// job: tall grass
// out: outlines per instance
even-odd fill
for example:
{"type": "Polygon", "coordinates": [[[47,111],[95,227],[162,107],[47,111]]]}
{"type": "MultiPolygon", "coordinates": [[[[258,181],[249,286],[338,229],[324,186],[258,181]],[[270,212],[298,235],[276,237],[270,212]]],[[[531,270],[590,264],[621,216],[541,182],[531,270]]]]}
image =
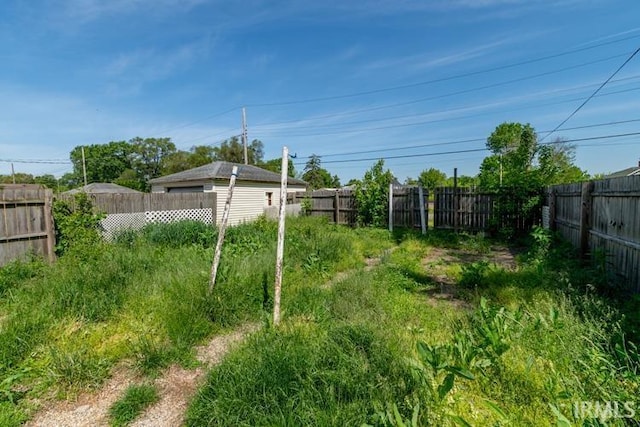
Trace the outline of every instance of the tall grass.
{"type": "MultiPolygon", "coordinates": [[[[37,261],[11,264],[0,270],[0,349],[0,384],[7,384],[5,403],[0,389],[0,420],[9,420],[4,425],[17,425],[29,411],[26,397],[33,398],[53,389],[61,396],[100,385],[115,364],[127,358],[145,375],[157,375],[160,369],[177,362],[187,366],[193,364],[193,347],[215,332],[244,322],[262,319],[271,309],[271,290],[274,279],[276,222],[262,220],[228,229],[216,290],[210,295],[206,293],[217,230],[203,224],[191,222],[149,226],[137,233],[124,233],[113,243],[93,242],[89,245],[75,245],[50,266],[37,261]]],[[[321,282],[336,271],[362,262],[363,254],[352,243],[352,232],[334,227],[321,220],[302,218],[288,223],[285,261],[285,283],[301,282],[321,282]]],[[[296,294],[285,290],[282,302],[287,305],[296,294]]],[[[385,246],[389,242],[372,240],[376,245],[385,246]]]]}
{"type": "Polygon", "coordinates": [[[451,304],[427,296],[439,290],[422,260],[433,244],[471,253],[487,254],[493,243],[476,236],[457,236],[438,232],[424,238],[404,235],[399,246],[376,271],[358,273],[328,288],[318,287],[316,282],[298,283],[291,292],[286,320],[282,328],[255,335],[247,344],[211,372],[210,377],[189,410],[187,425],[363,425],[550,425],[567,421],[579,425],[623,425],[631,420],[610,418],[603,421],[573,412],[576,403],[636,402],[640,385],[640,357],[635,345],[629,339],[629,322],[614,302],[597,294],[593,287],[599,272],[586,273],[563,246],[555,250],[546,242],[538,242],[514,271],[481,262],[458,268],[453,278],[459,280],[459,294],[467,303],[451,304]]]}

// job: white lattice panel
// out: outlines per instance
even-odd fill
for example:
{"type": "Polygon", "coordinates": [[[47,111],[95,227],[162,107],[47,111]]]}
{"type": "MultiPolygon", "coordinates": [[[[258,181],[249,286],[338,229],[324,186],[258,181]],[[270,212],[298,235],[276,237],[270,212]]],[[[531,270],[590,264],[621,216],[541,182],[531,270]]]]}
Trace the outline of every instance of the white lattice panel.
{"type": "Polygon", "coordinates": [[[138,213],[132,213],[110,214],[100,222],[103,230],[103,237],[108,240],[112,239],[118,232],[128,229],[141,229],[146,223],[145,213],[142,212],[138,213]]]}
{"type": "Polygon", "coordinates": [[[148,223],[155,222],[161,222],[166,223],[184,220],[191,220],[203,222],[209,224],[213,223],[212,208],[204,208],[202,209],[189,209],[177,210],[155,211],[145,212],[145,218],[148,223]]]}

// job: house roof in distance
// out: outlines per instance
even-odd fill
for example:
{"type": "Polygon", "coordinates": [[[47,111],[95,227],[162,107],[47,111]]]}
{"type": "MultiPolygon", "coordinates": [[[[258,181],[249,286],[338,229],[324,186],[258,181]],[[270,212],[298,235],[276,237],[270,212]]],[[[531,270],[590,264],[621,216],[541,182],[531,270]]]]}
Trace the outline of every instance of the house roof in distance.
{"type": "Polygon", "coordinates": [[[606,176],[606,178],[614,178],[630,176],[640,175],[640,160],[638,164],[638,165],[633,167],[627,168],[620,171],[615,172],[606,176]]]}
{"type": "MultiPolygon", "coordinates": [[[[238,166],[237,181],[246,181],[276,183],[280,183],[281,179],[281,175],[252,165],[246,165],[223,161],[217,161],[202,166],[165,176],[149,180],[152,185],[178,182],[210,180],[217,179],[228,180],[231,175],[233,166],[238,166]]],[[[301,180],[290,177],[287,183],[297,185],[306,185],[306,182],[301,180]]]]}
{"type": "Polygon", "coordinates": [[[141,193],[139,191],[112,183],[91,183],[91,184],[64,192],[63,194],[74,194],[82,192],[93,194],[98,194],[109,193],[113,194],[130,193],[141,193]]]}

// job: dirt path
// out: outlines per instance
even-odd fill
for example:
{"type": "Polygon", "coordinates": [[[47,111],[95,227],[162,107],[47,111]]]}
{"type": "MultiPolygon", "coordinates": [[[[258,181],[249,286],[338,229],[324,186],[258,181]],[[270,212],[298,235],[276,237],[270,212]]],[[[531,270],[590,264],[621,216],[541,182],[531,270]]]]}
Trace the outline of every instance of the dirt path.
{"type": "MultiPolygon", "coordinates": [[[[208,368],[221,362],[225,354],[237,343],[241,341],[249,334],[259,329],[259,325],[250,323],[228,334],[214,337],[206,346],[197,347],[197,357],[205,366],[190,371],[175,365],[166,370],[164,374],[154,381],[160,396],[160,400],[139,417],[132,425],[156,427],[167,426],[177,426],[182,424],[188,403],[204,379],[208,368]]],[[[26,426],[48,427],[52,426],[67,427],[81,427],[108,426],[108,411],[111,405],[120,398],[127,387],[144,381],[129,370],[118,370],[99,392],[81,395],[75,402],[60,402],[40,412],[26,426]]]]}
{"type": "Polygon", "coordinates": [[[447,249],[436,247],[431,247],[429,253],[422,261],[425,270],[438,287],[429,293],[430,300],[433,302],[437,300],[445,300],[461,308],[469,308],[469,304],[458,298],[458,290],[455,279],[451,275],[447,268],[454,264],[459,264],[463,265],[481,261],[485,261],[499,266],[508,270],[512,270],[516,268],[516,264],[515,255],[519,252],[502,246],[492,246],[488,252],[481,253],[456,249],[447,249]]]}
{"type": "MultiPolygon", "coordinates": [[[[325,289],[329,288],[338,283],[343,281],[349,277],[362,269],[363,268],[357,268],[355,269],[339,272],[329,280],[321,286],[324,290],[325,289]]],[[[370,271],[381,263],[383,258],[387,256],[398,247],[394,247],[386,250],[384,250],[381,256],[370,258],[365,258],[365,266],[363,271],[370,271]]]]}

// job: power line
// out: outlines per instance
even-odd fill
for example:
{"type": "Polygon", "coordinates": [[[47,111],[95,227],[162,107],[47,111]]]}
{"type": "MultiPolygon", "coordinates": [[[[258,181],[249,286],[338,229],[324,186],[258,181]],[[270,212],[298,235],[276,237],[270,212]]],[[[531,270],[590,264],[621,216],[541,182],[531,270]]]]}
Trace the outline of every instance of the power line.
{"type": "MultiPolygon", "coordinates": [[[[427,124],[447,122],[461,120],[495,114],[505,111],[504,110],[492,111],[460,116],[438,119],[392,125],[372,127],[356,129],[329,129],[326,131],[318,133],[288,133],[287,136],[296,136],[300,137],[330,135],[339,135],[343,134],[367,132],[379,130],[419,126],[427,124]]],[[[532,105],[516,108],[511,108],[507,110],[509,112],[560,104],[581,100],[583,98],[574,98],[567,100],[557,101],[534,105],[532,105]]],[[[640,90],[640,87],[636,87],[597,95],[599,97],[608,96],[640,90]]],[[[428,114],[439,114],[459,110],[457,109],[452,109],[433,112],[428,114]]],[[[382,121],[382,119],[370,121],[382,121]]]]}
{"type": "Polygon", "coordinates": [[[635,35],[620,39],[601,43],[594,45],[545,56],[496,67],[434,79],[408,84],[376,89],[372,90],[323,97],[311,98],[289,101],[247,104],[246,107],[258,107],[281,106],[318,102],[331,100],[351,98],[385,92],[411,88],[463,78],[511,68],[560,57],[575,53],[584,51],[640,37],[640,35],[635,35]]]}
{"type": "MultiPolygon", "coordinates": [[[[429,153],[424,153],[405,155],[388,156],[363,158],[344,160],[337,160],[322,162],[324,164],[349,163],[368,161],[376,161],[380,159],[396,159],[420,157],[426,157],[444,155],[466,153],[486,151],[490,151],[486,148],[476,148],[478,149],[456,150],[443,152],[429,153]]],[[[559,141],[562,143],[567,143],[615,138],[640,135],[640,132],[632,132],[634,133],[629,133],[610,135],[606,135],[594,137],[580,138],[559,141]]],[[[551,145],[559,143],[557,142],[549,142],[545,143],[541,143],[540,145],[551,145]]],[[[298,166],[307,164],[305,163],[293,163],[298,166]]]]}
{"type": "Polygon", "coordinates": [[[518,78],[491,84],[434,96],[428,97],[397,103],[384,105],[365,109],[357,110],[359,112],[366,112],[375,111],[420,103],[422,102],[441,99],[458,95],[465,94],[507,85],[562,72],[595,64],[596,63],[604,62],[628,55],[625,53],[596,60],[545,72],[518,78]]]}
{"type": "Polygon", "coordinates": [[[625,61],[625,62],[616,69],[596,90],[565,119],[550,132],[541,139],[542,141],[552,134],[569,120],[593,98],[609,81],[631,61],[640,50],[639,46],[625,61]]]}
{"type": "Polygon", "coordinates": [[[72,162],[68,160],[45,160],[35,159],[31,160],[27,159],[0,159],[0,162],[9,163],[13,163],[36,164],[71,164],[72,162]]]}
{"type": "Polygon", "coordinates": [[[221,116],[228,114],[236,110],[238,110],[241,108],[236,106],[227,110],[217,113],[211,115],[200,119],[170,128],[161,132],[156,133],[156,135],[162,135],[175,130],[187,127],[221,116]]]}
{"type": "MultiPolygon", "coordinates": [[[[338,125],[365,123],[375,121],[384,121],[405,118],[418,117],[431,114],[476,108],[479,105],[469,105],[465,106],[448,109],[407,115],[386,117],[339,123],[304,127],[307,128],[320,128],[338,125]]],[[[324,119],[345,116],[350,116],[359,113],[356,111],[353,112],[348,111],[344,112],[325,115],[313,116],[308,118],[267,123],[256,124],[253,130],[269,131],[273,129],[263,129],[266,128],[286,124],[291,124],[302,123],[324,119]]],[[[543,95],[554,94],[573,91],[599,85],[599,83],[585,85],[532,93],[526,96],[514,97],[492,105],[498,105],[543,95]]],[[[625,81],[634,80],[640,78],[640,74],[635,75],[610,81],[610,83],[617,83],[625,81]]],[[[617,92],[610,92],[606,94],[619,93],[617,92]]],[[[480,106],[487,106],[487,104],[483,104],[480,106]]],[[[281,130],[281,128],[275,130],[281,130]]]]}
{"type": "MultiPolygon", "coordinates": [[[[435,143],[386,148],[382,149],[367,150],[350,152],[335,153],[319,155],[319,157],[323,158],[341,156],[346,156],[362,154],[368,154],[380,152],[421,148],[431,147],[436,146],[453,145],[472,142],[481,142],[486,141],[486,138],[475,138],[473,139],[467,139],[450,141],[435,143]]],[[[632,123],[636,122],[640,122],[640,118],[626,120],[602,123],[559,129],[564,131],[584,129],[632,123]]]]}

